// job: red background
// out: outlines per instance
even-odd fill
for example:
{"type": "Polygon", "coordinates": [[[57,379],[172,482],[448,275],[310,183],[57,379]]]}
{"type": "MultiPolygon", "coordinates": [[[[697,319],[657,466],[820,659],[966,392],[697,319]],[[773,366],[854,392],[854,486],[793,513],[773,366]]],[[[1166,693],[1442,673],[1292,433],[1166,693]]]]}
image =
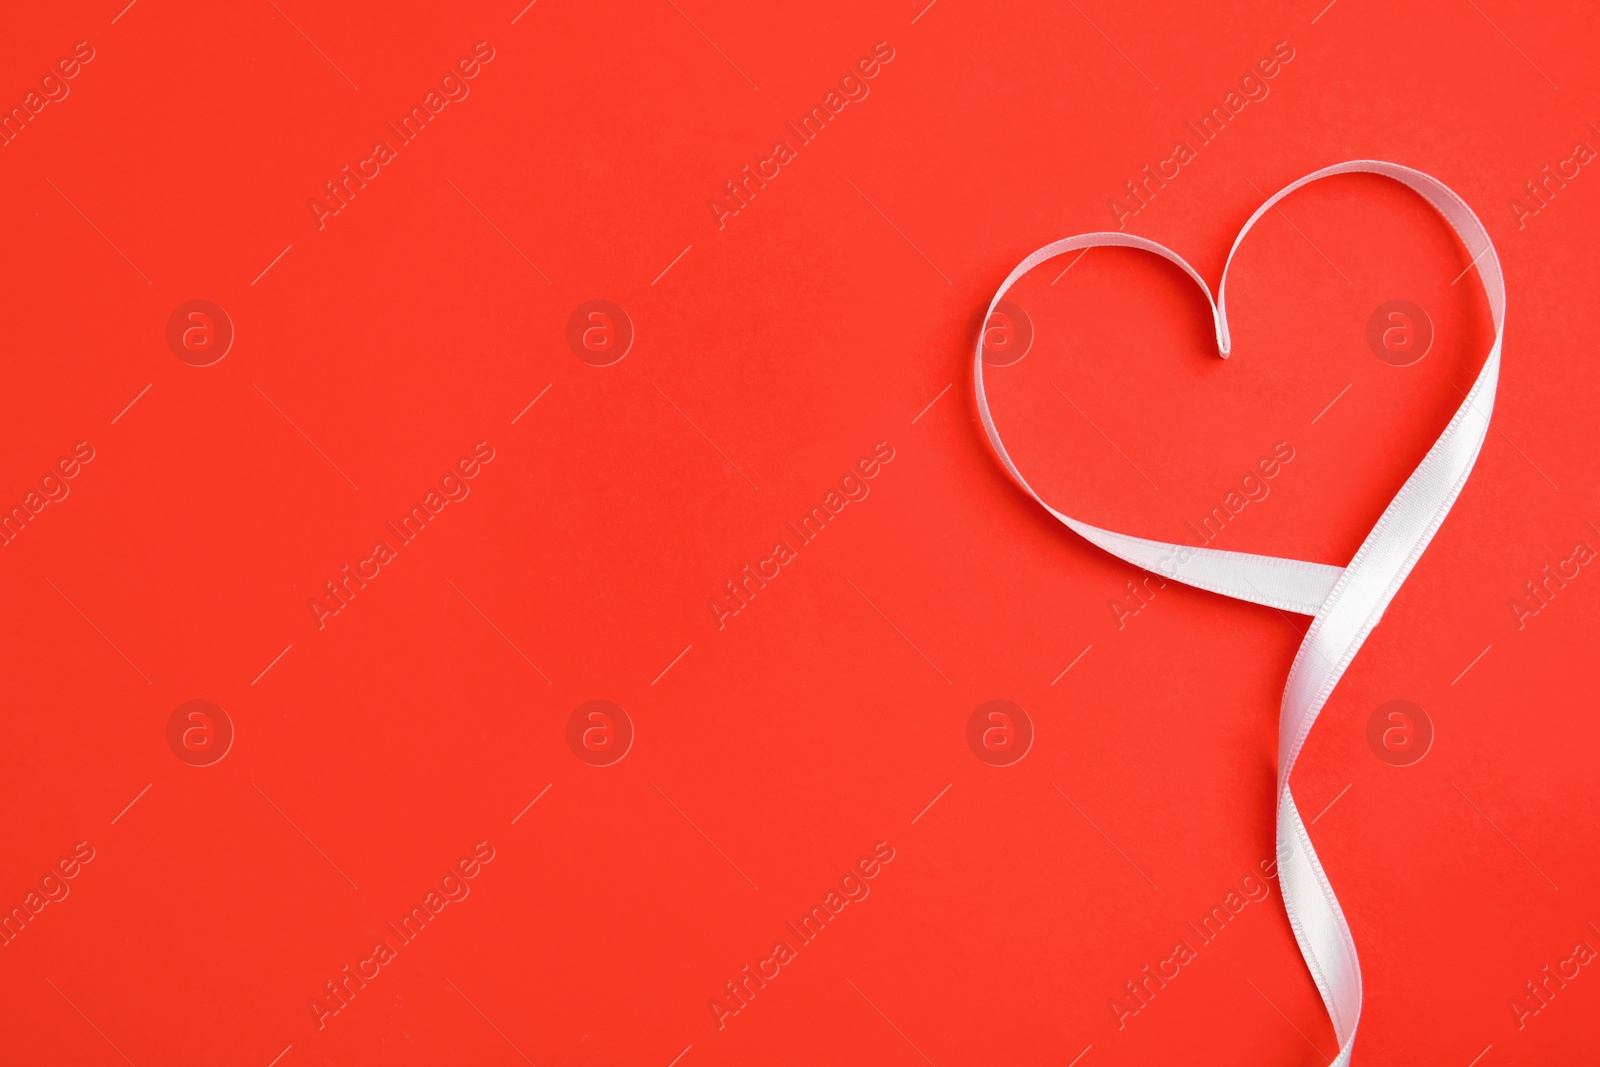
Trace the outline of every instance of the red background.
{"type": "MultiPolygon", "coordinates": [[[[1495,429],[1456,508],[1324,711],[1293,784],[1359,944],[1367,992],[1358,1064],[1557,1064],[1600,1046],[1600,977],[1586,967],[1520,1028],[1510,998],[1600,932],[1593,642],[1600,592],[1587,567],[1521,628],[1508,602],[1581,541],[1600,547],[1593,308],[1600,181],[1588,168],[1521,220],[1509,203],[1581,141],[1600,148],[1595,13],[1576,3],[1109,4],[837,3],[776,8],[715,0],[359,5],[112,3],[12,7],[0,33],[0,103],[11,109],[81,40],[95,56],[0,154],[5,280],[0,330],[0,500],[9,510],[81,440],[96,456],[0,555],[0,673],[5,678],[0,905],[16,907],[80,840],[96,855],[0,954],[1,1058],[13,1064],[864,1063],[1326,1063],[1336,1046],[1273,887],[1121,1028],[1108,1004],[1271,854],[1277,696],[1306,620],[1171,585],[1120,626],[1110,603],[1137,572],[1075,538],[1014,489],[986,450],[971,407],[970,350],[983,305],[1012,265],[1047,240],[1114,225],[1108,203],[1284,41],[1295,57],[1129,224],[1216,277],[1235,232],[1265,195],[1315,168],[1350,158],[1391,159],[1438,175],[1484,217],[1505,264],[1510,306],[1495,429]],[[307,602],[482,440],[496,453],[456,502],[320,630],[307,602]],[[709,603],[882,440],[896,456],[820,537],[720,630],[709,603]],[[320,1030],[310,1003],[481,840],[496,852],[457,901],[320,1030]],[[881,841],[895,851],[870,888],[721,1029],[708,1004],[881,841]],[[708,204],[881,41],[894,51],[869,88],[722,228],[708,204]],[[482,40],[495,56],[421,134],[321,228],[309,203],[482,40]],[[1037,734],[1021,763],[987,766],[966,745],[968,715],[992,698],[1021,704],[1037,734]],[[624,707],[637,736],[621,763],[589,767],[566,744],[567,717],[592,698],[624,707]],[[591,298],[624,307],[637,337],[621,362],[596,368],[567,348],[567,317],[591,298]],[[220,363],[191,367],[167,347],[167,318],[193,298],[225,308],[237,337],[220,363]],[[167,746],[168,717],[193,698],[224,707],[237,736],[220,763],[190,767],[167,746]],[[1421,762],[1391,767],[1367,746],[1368,717],[1393,698],[1424,707],[1437,736],[1421,762]]],[[[1015,293],[1037,328],[1029,355],[994,374],[996,410],[1025,468],[1057,506],[1100,525],[1175,541],[1280,440],[1296,455],[1218,545],[1342,564],[1449,416],[1490,342],[1482,295],[1445,226],[1399,186],[1351,176],[1298,192],[1258,226],[1235,263],[1233,358],[1216,360],[1200,295],[1154,258],[1104,250],[1039,268],[1015,293]],[[1367,318],[1393,298],[1426,308],[1436,339],[1422,362],[1397,369],[1367,349],[1367,318]]]]}

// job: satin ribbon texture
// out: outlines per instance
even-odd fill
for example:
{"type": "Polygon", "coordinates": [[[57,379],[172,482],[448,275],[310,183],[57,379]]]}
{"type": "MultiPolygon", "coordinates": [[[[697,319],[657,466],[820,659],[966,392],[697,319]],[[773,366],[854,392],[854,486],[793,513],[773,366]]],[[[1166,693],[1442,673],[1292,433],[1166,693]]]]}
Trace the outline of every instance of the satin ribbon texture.
{"type": "Polygon", "coordinates": [[[993,296],[984,322],[1015,282],[1033,268],[1066,252],[1098,246],[1121,246],[1152,252],[1179,266],[1204,292],[1213,313],[1219,355],[1226,359],[1232,348],[1225,306],[1228,272],[1249,230],[1279,201],[1309,183],[1339,174],[1366,173],[1391,178],[1418,193],[1452,226],[1476,268],[1486,292],[1495,338],[1475,383],[1445,429],[1381,515],[1349,563],[1343,566],[1165,543],[1096,527],[1055,509],[1031,487],[1006,450],[986,399],[982,338],[978,342],[974,363],[975,397],[987,439],[1012,480],[1059,521],[1101,549],[1146,570],[1211,592],[1314,617],[1288,673],[1280,711],[1276,836],[1281,892],[1294,934],[1331,1019],[1340,1048],[1332,1067],[1348,1065],[1362,1010],[1362,980],[1354,939],[1294,800],[1289,781],[1299,753],[1330,694],[1448,514],[1475,463],[1487,433],[1496,393],[1504,325],[1505,295],[1501,265],[1484,226],[1462,198],[1429,174],[1388,162],[1357,160],[1322,168],[1284,187],[1255,210],[1234,240],[1215,298],[1200,275],[1176,253],[1155,241],[1120,232],[1087,233],[1056,241],[1032,253],[1013,269],[993,296]]]}

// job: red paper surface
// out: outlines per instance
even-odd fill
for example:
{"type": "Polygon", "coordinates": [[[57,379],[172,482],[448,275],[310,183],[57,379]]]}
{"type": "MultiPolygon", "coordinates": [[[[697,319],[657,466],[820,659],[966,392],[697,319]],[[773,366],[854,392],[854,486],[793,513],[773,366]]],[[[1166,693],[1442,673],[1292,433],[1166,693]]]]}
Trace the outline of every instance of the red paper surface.
{"type": "MultiPolygon", "coordinates": [[[[693,0],[375,5],[112,3],[11,9],[0,33],[5,272],[0,413],[4,705],[0,1060],[18,1064],[275,1064],[1326,1063],[1337,1047],[1269,876],[1278,693],[1307,620],[1145,578],[1064,530],[1005,480],[974,420],[969,361],[985,303],[1015,262],[1050,239],[1120,226],[1172,246],[1215,284],[1234,233],[1267,194],[1345,158],[1386,158],[1438,175],[1484,217],[1504,262],[1510,305],[1495,426],[1458,505],[1328,704],[1293,783],[1359,945],[1367,994],[1357,1064],[1570,1064],[1600,1045],[1600,914],[1594,702],[1600,504],[1595,456],[1596,15],[1578,4],[843,4],[768,6],[693,0]]],[[[1295,194],[1251,233],[1232,274],[1233,358],[1217,360],[1201,295],[1156,258],[1106,249],[1044,265],[1013,292],[1032,345],[991,374],[996,412],[1027,473],[1056,506],[1103,526],[1175,541],[1224,508],[1216,545],[1342,564],[1444,424],[1491,342],[1483,296],[1454,237],[1420,200],[1381,178],[1341,177],[1295,194]]]]}

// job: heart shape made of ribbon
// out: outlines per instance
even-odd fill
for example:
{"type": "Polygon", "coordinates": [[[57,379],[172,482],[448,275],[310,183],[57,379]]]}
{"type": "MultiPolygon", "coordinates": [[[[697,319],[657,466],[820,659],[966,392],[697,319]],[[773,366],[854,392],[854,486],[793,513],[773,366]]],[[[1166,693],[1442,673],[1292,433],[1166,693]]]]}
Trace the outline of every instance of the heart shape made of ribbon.
{"type": "Polygon", "coordinates": [[[1346,566],[1158,542],[1092,526],[1049,505],[1028,483],[1006,450],[985,397],[983,339],[978,340],[974,362],[975,399],[987,438],[1011,479],[1055,518],[1098,547],[1144,569],[1208,591],[1314,617],[1289,670],[1280,709],[1276,836],[1280,886],[1291,927],[1329,1014],[1340,1048],[1332,1067],[1346,1067],[1350,1060],[1362,1008],[1362,982],[1355,941],[1295,803],[1288,783],[1298,755],[1329,696],[1448,514],[1469,476],[1488,432],[1497,386],[1504,327],[1505,291],[1500,262],[1483,224],[1459,195],[1429,174],[1386,161],[1355,160],[1323,168],[1297,180],[1267,199],[1241,227],[1225,264],[1215,299],[1201,276],[1175,252],[1147,238],[1120,232],[1085,233],[1050,243],[1029,255],[1009,273],[991,300],[985,322],[1011,287],[1037,265],[1068,252],[1098,246],[1121,246],[1149,251],[1174,263],[1200,287],[1212,309],[1219,355],[1226,359],[1232,347],[1225,308],[1228,271],[1248,231],[1280,200],[1313,181],[1340,174],[1367,173],[1391,178],[1421,195],[1455,230],[1485,286],[1495,340],[1474,383],[1442,433],[1394,497],[1346,566]]]}

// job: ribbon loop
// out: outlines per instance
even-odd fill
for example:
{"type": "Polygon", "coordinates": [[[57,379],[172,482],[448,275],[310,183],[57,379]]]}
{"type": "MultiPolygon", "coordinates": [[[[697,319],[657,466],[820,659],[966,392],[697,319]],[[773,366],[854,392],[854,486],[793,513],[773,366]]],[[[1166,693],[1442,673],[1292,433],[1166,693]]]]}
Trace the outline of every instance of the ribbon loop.
{"type": "Polygon", "coordinates": [[[1106,530],[1074,518],[1051,506],[1030,486],[1005,449],[988,404],[984,383],[983,341],[978,341],[974,365],[975,392],[980,417],[990,444],[1013,481],[1057,519],[1096,546],[1139,567],[1213,592],[1314,617],[1289,671],[1280,711],[1277,824],[1279,875],[1286,911],[1306,964],[1322,996],[1341,1048],[1331,1067],[1348,1065],[1362,1007],[1362,980],[1354,938],[1291,794],[1291,771],[1323,705],[1456,502],[1486,438],[1496,393],[1504,328],[1505,292],[1502,268],[1485,227],[1462,198],[1431,175],[1392,163],[1359,159],[1320,169],[1286,186],[1259,206],[1240,230],[1228,255],[1215,300],[1202,277],[1179,255],[1155,241],[1125,233],[1086,233],[1054,242],[1029,255],[1008,275],[991,300],[985,322],[1008,290],[1033,267],[1069,251],[1098,246],[1132,247],[1159,255],[1177,265],[1202,289],[1213,313],[1219,356],[1226,359],[1232,346],[1226,315],[1226,279],[1242,241],[1256,222],[1281,199],[1313,181],[1338,174],[1371,173],[1392,179],[1416,191],[1447,221],[1464,245],[1484,285],[1495,333],[1492,346],[1472,388],[1441,435],[1387,507],[1346,567],[1166,543],[1106,530]]]}

